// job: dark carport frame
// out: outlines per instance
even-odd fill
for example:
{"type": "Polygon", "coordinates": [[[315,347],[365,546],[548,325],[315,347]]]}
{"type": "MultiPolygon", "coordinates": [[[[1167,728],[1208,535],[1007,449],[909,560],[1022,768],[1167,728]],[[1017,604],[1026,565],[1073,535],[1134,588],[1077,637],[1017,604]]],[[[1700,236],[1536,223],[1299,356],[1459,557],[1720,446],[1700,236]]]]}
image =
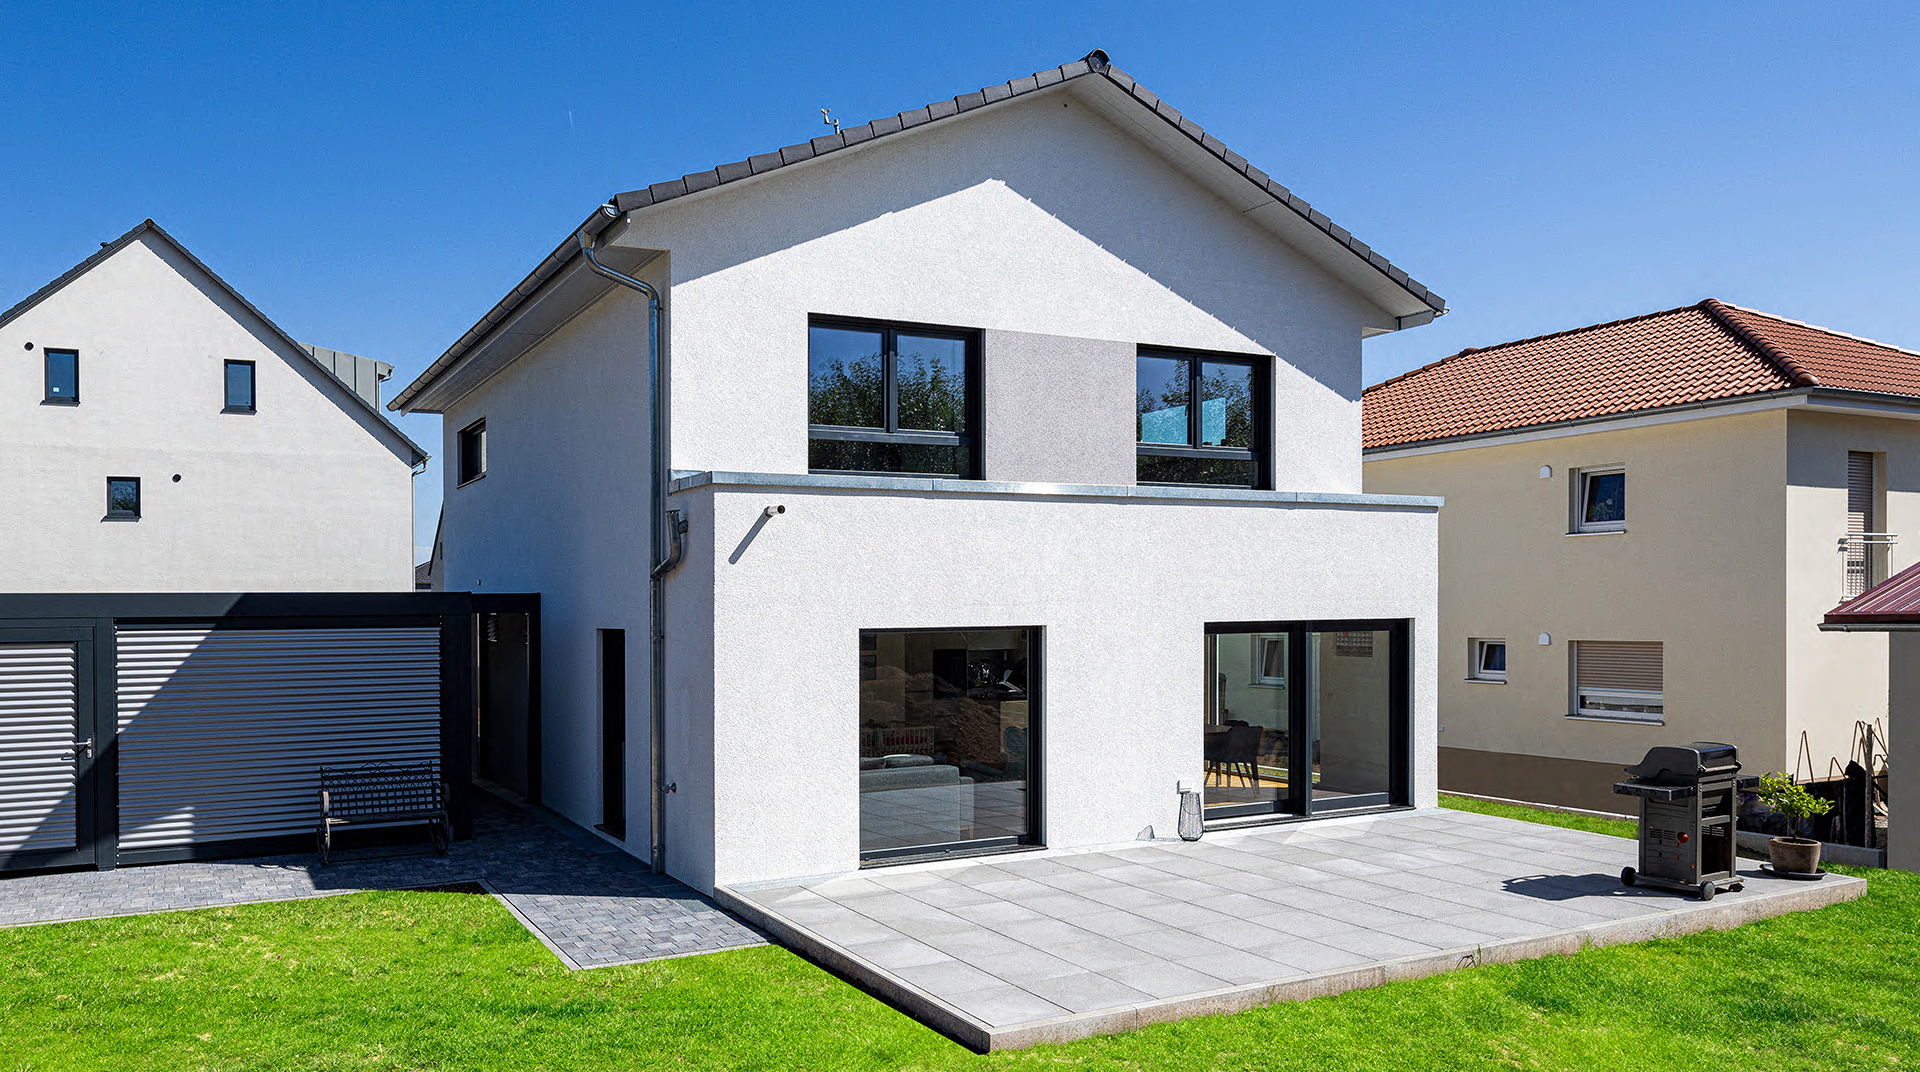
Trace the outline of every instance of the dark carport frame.
{"type": "Polygon", "coordinates": [[[540,598],[537,594],[415,593],[152,593],[0,594],[0,638],[72,639],[81,650],[80,729],[92,728],[93,754],[77,778],[78,849],[57,859],[39,853],[0,860],[0,870],[78,866],[108,870],[118,865],[312,851],[312,834],[229,840],[199,845],[121,852],[118,846],[117,723],[117,628],[123,625],[179,624],[229,628],[324,628],[438,626],[441,638],[441,766],[449,785],[448,805],[457,840],[472,836],[470,769],[478,696],[475,620],[481,613],[521,613],[529,616],[528,783],[538,797],[540,758],[540,598]]]}

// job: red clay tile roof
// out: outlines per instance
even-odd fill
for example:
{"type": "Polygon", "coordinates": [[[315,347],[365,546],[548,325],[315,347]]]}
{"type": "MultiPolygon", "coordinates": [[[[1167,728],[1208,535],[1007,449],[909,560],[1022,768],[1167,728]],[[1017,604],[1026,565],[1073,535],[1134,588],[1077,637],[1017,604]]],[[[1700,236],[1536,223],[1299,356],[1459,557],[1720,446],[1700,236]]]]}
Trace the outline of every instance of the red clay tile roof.
{"type": "Polygon", "coordinates": [[[1834,609],[1825,616],[1825,624],[1835,625],[1920,624],[1920,565],[1911,567],[1834,609]]]}
{"type": "Polygon", "coordinates": [[[1920,396],[1920,354],[1708,299],[1699,304],[1478,349],[1474,347],[1366,389],[1363,404],[1363,442],[1367,448],[1400,445],[1807,387],[1819,387],[1920,396]]]}

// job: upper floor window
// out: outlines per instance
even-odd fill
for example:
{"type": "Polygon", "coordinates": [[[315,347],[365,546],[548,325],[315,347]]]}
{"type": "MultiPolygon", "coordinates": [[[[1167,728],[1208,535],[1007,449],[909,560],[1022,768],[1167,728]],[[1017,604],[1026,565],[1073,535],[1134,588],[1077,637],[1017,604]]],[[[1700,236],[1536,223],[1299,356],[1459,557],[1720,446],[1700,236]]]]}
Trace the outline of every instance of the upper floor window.
{"type": "Polygon", "coordinates": [[[45,372],[45,402],[63,404],[75,404],[79,403],[78,386],[78,351],[67,349],[47,349],[43,351],[45,372]]]}
{"type": "Polygon", "coordinates": [[[1262,360],[1141,351],[1136,363],[1137,441],[1137,480],[1142,483],[1262,487],[1267,485],[1265,408],[1267,364],[1262,360]]]}
{"type": "Polygon", "coordinates": [[[1625,530],[1625,472],[1621,467],[1579,469],[1574,473],[1575,489],[1575,533],[1620,532],[1625,530]]]}
{"type": "Polygon", "coordinates": [[[808,413],[810,471],[888,473],[965,478],[977,476],[980,462],[976,437],[979,371],[977,334],[959,330],[818,320],[809,325],[808,413]]]}
{"type": "Polygon", "coordinates": [[[255,362],[249,361],[227,360],[224,367],[225,405],[223,412],[234,413],[255,413],[255,362]]]}
{"type": "Polygon", "coordinates": [[[460,431],[458,442],[458,484],[464,484],[484,476],[486,472],[486,433],[484,418],[471,424],[460,431]]]}
{"type": "Polygon", "coordinates": [[[141,513],[140,478],[110,477],[107,481],[107,518],[137,520],[141,513]]]}

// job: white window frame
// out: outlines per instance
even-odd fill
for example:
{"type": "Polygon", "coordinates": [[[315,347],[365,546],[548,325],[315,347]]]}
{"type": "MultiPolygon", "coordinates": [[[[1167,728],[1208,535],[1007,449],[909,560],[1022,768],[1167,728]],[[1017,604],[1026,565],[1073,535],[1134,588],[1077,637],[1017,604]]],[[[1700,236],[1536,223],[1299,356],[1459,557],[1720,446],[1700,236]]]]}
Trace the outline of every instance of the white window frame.
{"type": "Polygon", "coordinates": [[[1284,670],[1280,676],[1275,677],[1264,675],[1266,648],[1269,643],[1277,642],[1284,647],[1288,640],[1288,633],[1258,633],[1251,635],[1252,656],[1250,669],[1251,679],[1250,684],[1258,687],[1285,688],[1287,684],[1284,670]]]}
{"type": "Polygon", "coordinates": [[[1572,533],[1616,533],[1626,531],[1626,521],[1624,517],[1619,521],[1590,522],[1586,520],[1590,479],[1594,477],[1613,475],[1625,476],[1626,468],[1622,464],[1575,469],[1573,474],[1574,484],[1574,504],[1572,533]]]}
{"type": "Polygon", "coordinates": [[[1494,645],[1498,645],[1505,649],[1509,648],[1508,642],[1501,638],[1472,638],[1470,650],[1470,663],[1468,679],[1473,681],[1505,683],[1507,679],[1507,670],[1490,670],[1485,667],[1485,657],[1487,649],[1494,645]]]}
{"type": "Polygon", "coordinates": [[[1664,692],[1609,689],[1579,689],[1576,682],[1576,713],[1578,717],[1653,724],[1664,724],[1664,692]],[[1590,706],[1590,701],[1610,702],[1629,707],[1653,708],[1652,710],[1630,711],[1590,706]]]}

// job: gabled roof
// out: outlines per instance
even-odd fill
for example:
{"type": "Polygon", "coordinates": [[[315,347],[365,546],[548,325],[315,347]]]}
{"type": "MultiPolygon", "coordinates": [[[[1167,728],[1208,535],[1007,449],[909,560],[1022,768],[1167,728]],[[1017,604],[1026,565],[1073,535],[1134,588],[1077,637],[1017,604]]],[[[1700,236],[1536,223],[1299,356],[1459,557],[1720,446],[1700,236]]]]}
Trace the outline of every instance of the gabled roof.
{"type": "Polygon", "coordinates": [[[1363,398],[1363,442],[1369,450],[1593,419],[1688,404],[1807,389],[1828,389],[1920,397],[1920,354],[1708,298],[1691,306],[1480,348],[1471,348],[1366,389],[1363,398]]]}
{"type": "Polygon", "coordinates": [[[912,110],[710,169],[615,195],[563,241],[540,265],[388,404],[389,409],[403,409],[578,255],[576,234],[598,235],[613,219],[692,195],[803,163],[1081,79],[1095,79],[1110,84],[1181,139],[1240,176],[1267,199],[1297,216],[1302,225],[1342,256],[1356,257],[1365,275],[1375,274],[1393,290],[1411,297],[1410,312],[1397,316],[1397,327],[1419,326],[1448,311],[1444,300],[1271,177],[1110,62],[1106,52],[1096,49],[1080,60],[912,110]]]}
{"type": "Polygon", "coordinates": [[[323,350],[295,340],[153,220],[149,218],[110,242],[54,280],[0,314],[1,329],[146,234],[151,234],[165,242],[263,325],[289,348],[343,387],[358,409],[374,418],[380,426],[403,446],[403,459],[416,466],[431,457],[384,416],[375,401],[363,396],[354,384],[340,377],[315,350],[323,350]]]}
{"type": "Polygon", "coordinates": [[[1823,627],[1855,627],[1920,626],[1920,564],[1916,564],[1825,614],[1823,627]]]}

